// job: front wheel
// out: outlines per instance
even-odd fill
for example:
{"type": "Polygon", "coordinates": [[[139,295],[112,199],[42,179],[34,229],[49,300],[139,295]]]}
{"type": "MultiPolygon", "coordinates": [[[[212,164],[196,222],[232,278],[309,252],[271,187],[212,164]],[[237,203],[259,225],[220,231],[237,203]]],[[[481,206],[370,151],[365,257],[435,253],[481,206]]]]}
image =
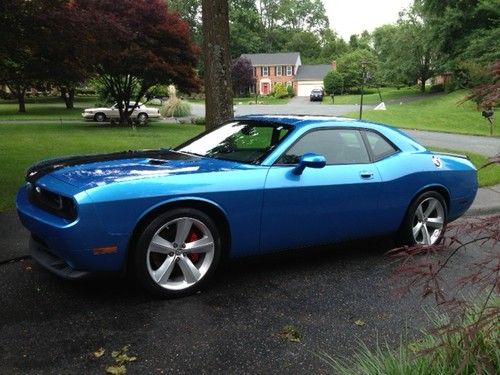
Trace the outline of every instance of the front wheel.
{"type": "Polygon", "coordinates": [[[140,237],[134,254],[133,265],[137,277],[142,286],[151,293],[162,298],[180,297],[194,293],[203,288],[215,272],[221,257],[221,241],[216,225],[210,217],[199,210],[186,208],[187,209],[176,209],[163,214],[152,221],[145,229],[140,237]]]}
{"type": "Polygon", "coordinates": [[[434,191],[429,191],[420,195],[410,206],[400,231],[400,238],[404,244],[413,245],[434,245],[440,242],[444,233],[447,220],[447,210],[446,203],[441,194],[434,191]]]}
{"type": "Polygon", "coordinates": [[[104,122],[106,120],[106,116],[102,113],[97,113],[96,115],[95,113],[94,120],[97,122],[104,122]]]}

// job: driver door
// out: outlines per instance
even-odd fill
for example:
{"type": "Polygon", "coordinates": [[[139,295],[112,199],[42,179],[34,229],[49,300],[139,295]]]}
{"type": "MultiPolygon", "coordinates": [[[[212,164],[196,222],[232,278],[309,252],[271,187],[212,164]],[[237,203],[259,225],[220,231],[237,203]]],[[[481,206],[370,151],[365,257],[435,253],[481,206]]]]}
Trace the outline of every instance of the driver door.
{"type": "Polygon", "coordinates": [[[265,183],[262,214],[261,247],[263,252],[287,248],[295,248],[336,242],[375,234],[377,230],[377,214],[381,180],[378,170],[370,161],[360,130],[354,129],[327,129],[311,131],[301,137],[270,169],[265,183]],[[293,173],[300,156],[308,151],[324,155],[328,164],[320,169],[306,168],[299,176],[293,173]]]}

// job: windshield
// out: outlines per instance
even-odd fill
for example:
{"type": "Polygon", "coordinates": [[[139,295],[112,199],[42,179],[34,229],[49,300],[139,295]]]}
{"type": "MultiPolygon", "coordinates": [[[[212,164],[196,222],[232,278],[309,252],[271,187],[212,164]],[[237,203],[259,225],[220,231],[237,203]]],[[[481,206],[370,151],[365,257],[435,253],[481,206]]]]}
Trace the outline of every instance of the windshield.
{"type": "Polygon", "coordinates": [[[292,129],[292,126],[254,121],[233,121],[211,131],[203,134],[177,147],[176,151],[214,158],[241,162],[246,163],[258,163],[288,135],[292,129]]]}

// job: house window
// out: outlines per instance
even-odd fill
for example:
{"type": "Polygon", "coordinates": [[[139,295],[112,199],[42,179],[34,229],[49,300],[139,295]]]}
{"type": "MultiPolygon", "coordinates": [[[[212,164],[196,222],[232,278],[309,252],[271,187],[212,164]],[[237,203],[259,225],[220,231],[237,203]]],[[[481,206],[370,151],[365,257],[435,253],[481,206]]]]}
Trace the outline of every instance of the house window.
{"type": "Polygon", "coordinates": [[[283,70],[282,68],[284,67],[280,66],[277,66],[275,67],[276,71],[276,76],[282,76],[283,74],[283,70]]]}
{"type": "Polygon", "coordinates": [[[269,67],[265,66],[263,66],[262,69],[262,76],[264,77],[268,77],[269,73],[269,67]]]}
{"type": "Polygon", "coordinates": [[[292,76],[293,74],[293,66],[286,66],[286,75],[288,76],[292,76]]]}

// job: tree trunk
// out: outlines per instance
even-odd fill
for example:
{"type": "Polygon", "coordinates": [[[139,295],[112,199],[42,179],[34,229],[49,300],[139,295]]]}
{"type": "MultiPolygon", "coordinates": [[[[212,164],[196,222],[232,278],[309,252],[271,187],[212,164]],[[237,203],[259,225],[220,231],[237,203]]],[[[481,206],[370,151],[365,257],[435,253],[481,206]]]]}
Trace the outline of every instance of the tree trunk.
{"type": "Polygon", "coordinates": [[[20,113],[24,113],[26,112],[25,99],[25,91],[21,89],[17,92],[17,96],[19,108],[18,112],[19,111],[20,113]]]}
{"type": "Polygon", "coordinates": [[[66,109],[73,109],[74,107],[74,102],[75,90],[74,88],[60,87],[61,94],[61,98],[63,99],[65,103],[66,109]]]}
{"type": "Polygon", "coordinates": [[[210,129],[220,125],[234,116],[233,107],[233,99],[229,43],[229,33],[228,0],[202,0],[203,43],[203,47],[205,74],[205,92],[207,93],[205,101],[206,113],[206,129],[210,129]]]}
{"type": "Polygon", "coordinates": [[[425,92],[426,84],[426,82],[425,84],[426,80],[425,77],[421,77],[421,85],[420,90],[423,94],[425,92]]]}

